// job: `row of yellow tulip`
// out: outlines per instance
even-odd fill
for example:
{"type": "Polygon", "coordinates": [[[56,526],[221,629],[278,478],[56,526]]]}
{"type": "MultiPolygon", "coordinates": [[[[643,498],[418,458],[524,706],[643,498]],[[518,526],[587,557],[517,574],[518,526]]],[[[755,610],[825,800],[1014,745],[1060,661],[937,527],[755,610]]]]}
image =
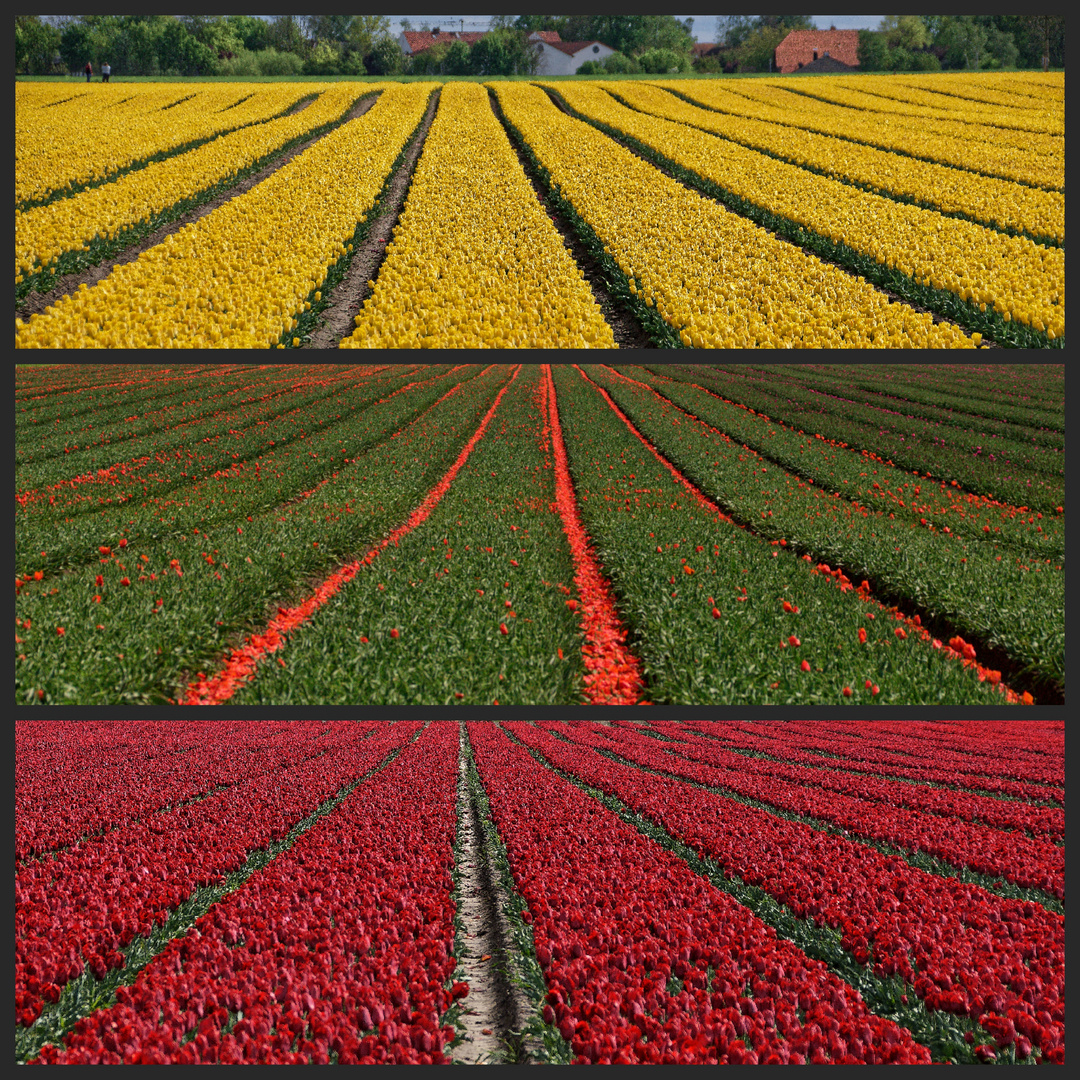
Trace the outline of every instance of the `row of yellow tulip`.
{"type": "Polygon", "coordinates": [[[1027,187],[1010,181],[976,175],[951,167],[908,157],[804,129],[711,111],[691,104],[658,87],[641,82],[599,83],[634,109],[712,132],[738,143],[822,170],[829,175],[863,184],[874,190],[930,203],[944,212],[959,212],[989,226],[1006,228],[1064,242],[1064,193],[1027,187]]]}
{"type": "Polygon", "coordinates": [[[894,83],[889,78],[866,75],[856,81],[835,79],[804,80],[798,84],[799,92],[835,104],[858,110],[948,121],[1051,135],[1064,136],[1064,117],[1062,111],[1052,112],[1046,108],[996,106],[983,101],[964,100],[894,83]]]}
{"type": "Polygon", "coordinates": [[[1036,88],[1013,79],[1002,83],[1001,74],[1008,78],[1014,73],[999,73],[996,82],[986,82],[966,74],[941,75],[928,78],[888,75],[838,76],[830,82],[834,85],[906,102],[952,111],[961,111],[968,120],[973,107],[977,111],[978,123],[989,123],[984,109],[987,105],[1034,112],[1036,116],[1049,116],[1060,123],[1064,110],[1062,98],[1041,93],[1036,88]]]}
{"type": "Polygon", "coordinates": [[[414,173],[409,194],[373,290],[356,319],[356,329],[341,347],[393,348],[562,347],[615,347],[614,337],[582,274],[543,209],[489,103],[487,89],[475,83],[449,83],[442,88],[438,110],[414,173]]]}
{"type": "Polygon", "coordinates": [[[1064,332],[1064,249],[1041,246],[1024,237],[1009,236],[973,223],[868,193],[690,127],[628,109],[595,84],[551,84],[573,108],[636,139],[688,169],[752,203],[904,273],[922,285],[945,289],[1040,331],[1059,338],[1064,332]]]}
{"type": "Polygon", "coordinates": [[[326,279],[328,269],[346,253],[357,223],[365,219],[409,136],[421,121],[433,88],[429,83],[389,85],[369,112],[338,127],[259,184],[120,267],[93,287],[82,287],[26,322],[16,319],[16,347],[269,347],[297,324],[297,318],[326,279]]]}
{"type": "Polygon", "coordinates": [[[702,347],[971,347],[977,343],[953,324],[934,324],[931,316],[894,302],[860,278],[852,276],[792,245],[666,176],[588,124],[563,115],[539,87],[522,83],[492,83],[508,121],[518,129],[565,198],[593,230],[630,281],[632,290],[677,330],[684,344],[702,347]]]}
{"type": "Polygon", "coordinates": [[[1064,138],[938,120],[909,118],[898,114],[872,113],[832,105],[774,85],[760,85],[765,81],[744,79],[719,82],[704,80],[654,80],[657,85],[675,89],[695,102],[720,111],[798,127],[961,168],[1048,189],[1064,190],[1064,138]]]}
{"type": "Polygon", "coordinates": [[[88,249],[94,237],[113,239],[124,231],[236,174],[306,132],[340,118],[359,96],[372,91],[372,87],[349,83],[325,84],[318,100],[297,113],[237,130],[183,153],[126,174],[114,181],[15,215],[15,281],[54,264],[66,252],[88,249]]]}
{"type": "Polygon", "coordinates": [[[16,205],[103,178],[151,156],[255,122],[264,121],[288,109],[301,98],[325,88],[325,84],[305,83],[246,84],[242,83],[202,84],[84,84],[83,92],[72,100],[50,105],[38,92],[51,84],[16,83],[15,192],[16,205]]]}

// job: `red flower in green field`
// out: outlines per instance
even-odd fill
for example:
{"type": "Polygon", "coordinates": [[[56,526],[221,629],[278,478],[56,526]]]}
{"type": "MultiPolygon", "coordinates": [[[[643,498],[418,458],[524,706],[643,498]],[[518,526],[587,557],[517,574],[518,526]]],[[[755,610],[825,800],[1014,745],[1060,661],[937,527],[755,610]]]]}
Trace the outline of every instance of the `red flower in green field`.
{"type": "Polygon", "coordinates": [[[907,637],[906,633],[902,627],[897,627],[894,632],[897,637],[903,639],[907,637]]]}
{"type": "Polygon", "coordinates": [[[865,644],[867,640],[867,631],[863,628],[859,628],[858,633],[859,640],[861,644],[865,644]]]}
{"type": "Polygon", "coordinates": [[[65,636],[65,627],[57,627],[56,632],[58,636],[65,636]]]}
{"type": "Polygon", "coordinates": [[[39,581],[43,579],[43,572],[39,570],[34,572],[34,580],[39,581]]]}
{"type": "Polygon", "coordinates": [[[801,668],[804,672],[808,672],[811,670],[811,666],[807,660],[803,660],[801,664],[801,668]]]}
{"type": "Polygon", "coordinates": [[[574,611],[577,609],[577,601],[574,599],[570,599],[566,601],[566,605],[569,610],[574,611]]]}
{"type": "Polygon", "coordinates": [[[120,584],[123,586],[130,586],[130,579],[126,576],[122,578],[120,584]]]}
{"type": "Polygon", "coordinates": [[[95,584],[99,587],[103,586],[104,580],[102,574],[98,574],[95,579],[95,584]]]}
{"type": "Polygon", "coordinates": [[[844,697],[849,697],[852,695],[852,691],[850,687],[845,686],[842,692],[844,697]]]}
{"type": "Polygon", "coordinates": [[[121,538],[118,543],[119,548],[125,548],[128,542],[127,542],[126,538],[121,538]]]}
{"type": "Polygon", "coordinates": [[[504,635],[508,635],[508,629],[506,623],[500,623],[500,632],[504,635]]]}
{"type": "Polygon", "coordinates": [[[794,647],[798,647],[801,643],[799,638],[793,634],[788,637],[788,643],[794,647]]]}
{"type": "Polygon", "coordinates": [[[786,613],[790,613],[794,610],[790,602],[784,599],[783,604],[783,609],[786,613]]]}
{"type": "Polygon", "coordinates": [[[399,630],[396,628],[392,628],[390,631],[391,638],[396,639],[400,638],[399,630]]]}
{"type": "Polygon", "coordinates": [[[870,689],[872,688],[872,684],[871,680],[867,679],[865,682],[865,687],[866,689],[870,689]]]}
{"type": "Polygon", "coordinates": [[[721,618],[722,612],[717,608],[713,607],[711,613],[713,618],[717,619],[721,618]]]}
{"type": "Polygon", "coordinates": [[[369,643],[367,637],[365,636],[361,636],[360,638],[360,642],[365,644],[369,643]]]}

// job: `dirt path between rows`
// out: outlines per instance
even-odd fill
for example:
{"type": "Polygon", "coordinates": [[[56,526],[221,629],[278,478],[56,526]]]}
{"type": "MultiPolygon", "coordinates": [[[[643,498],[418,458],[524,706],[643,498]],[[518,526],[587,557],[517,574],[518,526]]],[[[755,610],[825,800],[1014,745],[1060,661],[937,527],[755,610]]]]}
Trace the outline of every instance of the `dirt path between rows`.
{"type": "MultiPolygon", "coordinates": [[[[508,131],[507,137],[546,214],[560,234],[573,259],[584,274],[606,322],[612,329],[615,340],[620,349],[652,349],[658,347],[630,310],[613,298],[603,284],[604,272],[599,263],[559,212],[549,205],[544,184],[528,159],[508,131]]],[[[505,131],[506,122],[494,91],[489,89],[489,104],[505,131]]]]}
{"type": "Polygon", "coordinates": [[[373,293],[367,282],[376,280],[386,253],[386,246],[399,219],[414,170],[436,112],[441,91],[437,87],[432,94],[418,134],[406,154],[381,202],[378,216],[370,221],[367,236],[355,251],[348,270],[334,291],[320,323],[301,348],[310,349],[333,349],[355,329],[355,318],[365,301],[373,293]]]}
{"type": "Polygon", "coordinates": [[[505,899],[487,850],[479,808],[469,795],[465,749],[465,734],[462,730],[459,763],[460,770],[458,796],[459,820],[465,825],[462,852],[459,916],[464,924],[469,954],[460,958],[456,976],[469,984],[469,993],[463,1001],[462,1020],[465,1029],[464,1042],[451,1052],[455,1064],[484,1064],[510,1060],[520,1063],[528,1052],[521,1037],[512,1033],[525,1023],[530,1008],[524,993],[510,982],[505,972],[511,962],[509,929],[503,911],[505,899]]]}
{"type": "MultiPolygon", "coordinates": [[[[720,200],[687,184],[669,170],[650,159],[633,146],[622,140],[604,132],[617,143],[670,179],[694,190],[703,197],[715,202],[729,213],[735,213],[720,200]]],[[[919,313],[930,314],[934,324],[946,323],[956,326],[965,333],[970,334],[960,324],[914,302],[906,300],[899,295],[885,287],[865,282],[887,297],[891,303],[901,303],[919,313]]],[[[751,222],[775,239],[836,268],[852,278],[859,278],[858,274],[834,259],[808,251],[787,238],[764,226],[751,222]]],[[[569,117],[574,115],[561,98],[547,87],[542,87],[554,104],[569,117]]],[[[989,339],[984,334],[982,348],[1002,348],[998,343],[989,339]]]]}
{"type": "MultiPolygon", "coordinates": [[[[16,308],[15,315],[25,320],[31,315],[42,312],[65,295],[71,294],[84,283],[91,287],[108,276],[115,267],[134,261],[142,252],[159,244],[188,224],[197,221],[233,198],[250,190],[330,132],[301,142],[264,167],[202,205],[190,210],[175,221],[164,224],[152,233],[116,256],[84,271],[59,277],[56,285],[46,293],[32,292],[16,308]]],[[[358,102],[346,115],[341,123],[357,118],[370,109],[378,99],[378,94],[358,102]]],[[[295,105],[290,113],[299,113],[312,103],[314,99],[295,105]]]]}

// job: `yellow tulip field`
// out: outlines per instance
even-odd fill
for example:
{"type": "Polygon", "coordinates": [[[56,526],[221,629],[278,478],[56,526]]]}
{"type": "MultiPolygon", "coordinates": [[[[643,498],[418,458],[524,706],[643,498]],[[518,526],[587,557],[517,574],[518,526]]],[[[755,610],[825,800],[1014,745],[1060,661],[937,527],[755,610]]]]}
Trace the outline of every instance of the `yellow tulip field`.
{"type": "Polygon", "coordinates": [[[1064,75],[1039,71],[753,78],[547,79],[436,82],[16,83],[15,246],[16,348],[294,348],[565,348],[1064,347],[1064,75]]]}

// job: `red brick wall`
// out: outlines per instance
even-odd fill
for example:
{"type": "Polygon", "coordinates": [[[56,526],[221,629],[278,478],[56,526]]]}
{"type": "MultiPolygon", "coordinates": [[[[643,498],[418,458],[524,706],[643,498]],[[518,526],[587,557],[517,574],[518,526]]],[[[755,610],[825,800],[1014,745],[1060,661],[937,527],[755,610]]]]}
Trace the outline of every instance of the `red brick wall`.
{"type": "Polygon", "coordinates": [[[790,73],[798,70],[799,64],[811,63],[815,58],[814,51],[820,58],[827,50],[832,58],[853,67],[858,67],[858,30],[838,31],[798,30],[790,33],[775,49],[775,66],[780,73],[790,73]]]}

